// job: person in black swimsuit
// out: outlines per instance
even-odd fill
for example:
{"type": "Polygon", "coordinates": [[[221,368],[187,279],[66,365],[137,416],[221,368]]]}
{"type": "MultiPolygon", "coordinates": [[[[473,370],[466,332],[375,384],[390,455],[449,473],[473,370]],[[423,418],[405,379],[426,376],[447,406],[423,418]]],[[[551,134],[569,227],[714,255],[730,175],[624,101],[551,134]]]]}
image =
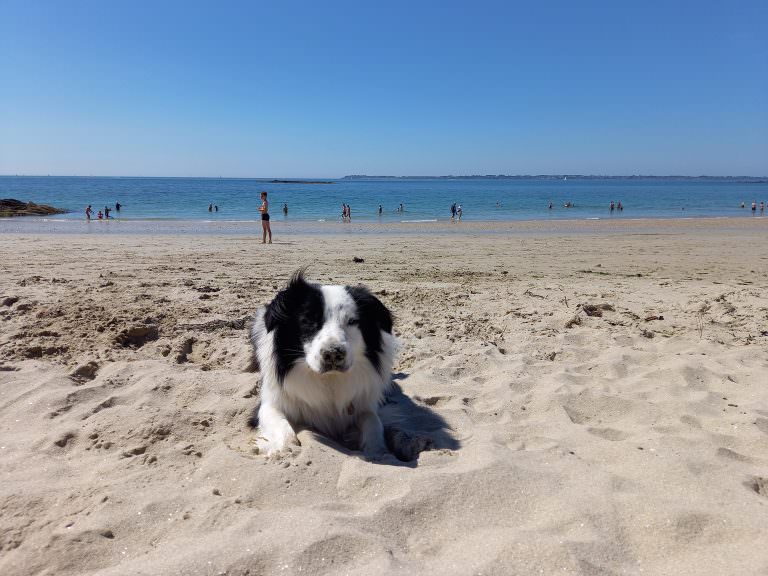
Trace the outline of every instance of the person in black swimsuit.
{"type": "Polygon", "coordinates": [[[259,208],[261,215],[263,235],[262,243],[266,243],[267,239],[267,234],[269,237],[269,243],[272,244],[272,234],[270,224],[270,218],[268,208],[269,204],[267,198],[267,191],[262,191],[260,195],[262,201],[262,205],[259,208]]]}

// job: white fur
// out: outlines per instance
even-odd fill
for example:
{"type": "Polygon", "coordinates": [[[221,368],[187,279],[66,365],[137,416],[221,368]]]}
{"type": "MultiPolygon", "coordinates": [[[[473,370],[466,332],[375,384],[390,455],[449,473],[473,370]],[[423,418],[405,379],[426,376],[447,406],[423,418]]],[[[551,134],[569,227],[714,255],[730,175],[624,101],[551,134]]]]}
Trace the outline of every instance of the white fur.
{"type": "Polygon", "coordinates": [[[325,302],[325,320],[322,328],[311,342],[305,344],[305,359],[299,361],[289,370],[281,386],[278,381],[275,362],[273,333],[268,333],[264,324],[264,307],[257,312],[252,329],[252,335],[262,373],[261,404],[258,414],[259,424],[257,444],[260,453],[270,455],[299,444],[294,427],[307,426],[332,437],[339,438],[353,428],[359,432],[359,447],[367,458],[379,458],[387,452],[383,434],[383,427],[378,415],[378,409],[389,386],[396,348],[396,339],[390,334],[382,331],[382,348],[379,353],[380,367],[377,371],[365,355],[365,347],[362,335],[356,325],[349,325],[348,321],[357,317],[357,305],[343,286],[321,286],[325,302]],[[327,346],[342,346],[346,351],[346,370],[322,373],[321,352],[327,346]]]}

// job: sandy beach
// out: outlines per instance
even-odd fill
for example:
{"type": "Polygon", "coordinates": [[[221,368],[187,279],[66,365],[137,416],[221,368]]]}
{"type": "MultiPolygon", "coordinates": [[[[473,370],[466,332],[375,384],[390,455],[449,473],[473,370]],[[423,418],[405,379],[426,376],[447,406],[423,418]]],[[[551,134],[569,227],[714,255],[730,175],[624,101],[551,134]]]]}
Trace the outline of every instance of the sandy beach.
{"type": "Polygon", "coordinates": [[[768,218],[598,223],[506,224],[490,233],[480,225],[421,234],[415,226],[380,234],[277,235],[271,247],[245,235],[0,234],[0,574],[49,575],[493,574],[768,574],[768,253],[768,218]],[[255,453],[247,418],[258,402],[259,374],[248,371],[250,352],[244,326],[257,307],[271,299],[292,272],[303,265],[318,283],[364,283],[394,312],[401,346],[393,376],[397,391],[382,409],[384,420],[433,441],[435,448],[400,466],[373,464],[308,430],[300,433],[301,448],[288,457],[268,459],[255,453]]]}

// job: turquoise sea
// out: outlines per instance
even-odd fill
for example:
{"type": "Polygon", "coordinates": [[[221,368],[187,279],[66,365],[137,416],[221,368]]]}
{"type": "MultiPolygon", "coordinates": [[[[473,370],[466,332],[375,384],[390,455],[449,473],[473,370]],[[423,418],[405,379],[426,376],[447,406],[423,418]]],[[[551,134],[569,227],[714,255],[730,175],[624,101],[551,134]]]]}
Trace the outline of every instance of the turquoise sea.
{"type": "Polygon", "coordinates": [[[0,198],[13,198],[66,208],[71,212],[53,218],[59,220],[83,219],[85,206],[91,203],[95,213],[106,205],[123,204],[122,210],[111,215],[122,220],[253,221],[258,219],[259,192],[268,190],[273,221],[339,222],[342,202],[351,205],[353,221],[412,222],[450,219],[450,205],[455,202],[462,205],[464,220],[519,220],[751,216],[751,202],[768,202],[768,181],[750,182],[726,180],[586,179],[343,179],[322,183],[280,183],[256,179],[96,177],[30,177],[2,176],[0,180],[0,198]],[[624,211],[611,213],[608,207],[612,201],[623,203],[624,211]],[[208,212],[209,204],[218,205],[219,212],[208,212]],[[282,209],[284,202],[288,207],[288,215],[284,216],[282,209]],[[568,202],[574,204],[570,209],[563,206],[568,202]],[[403,212],[396,210],[402,202],[403,212]]]}

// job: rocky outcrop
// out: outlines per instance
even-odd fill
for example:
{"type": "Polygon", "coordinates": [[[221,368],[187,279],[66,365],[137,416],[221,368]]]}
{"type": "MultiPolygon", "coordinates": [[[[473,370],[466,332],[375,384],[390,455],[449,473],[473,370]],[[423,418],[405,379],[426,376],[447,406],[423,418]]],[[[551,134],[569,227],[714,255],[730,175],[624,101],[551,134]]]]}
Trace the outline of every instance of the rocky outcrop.
{"type": "Polygon", "coordinates": [[[27,216],[36,216],[58,214],[66,213],[66,210],[57,208],[50,206],[37,204],[30,202],[24,202],[14,199],[0,199],[0,217],[27,216]]]}

